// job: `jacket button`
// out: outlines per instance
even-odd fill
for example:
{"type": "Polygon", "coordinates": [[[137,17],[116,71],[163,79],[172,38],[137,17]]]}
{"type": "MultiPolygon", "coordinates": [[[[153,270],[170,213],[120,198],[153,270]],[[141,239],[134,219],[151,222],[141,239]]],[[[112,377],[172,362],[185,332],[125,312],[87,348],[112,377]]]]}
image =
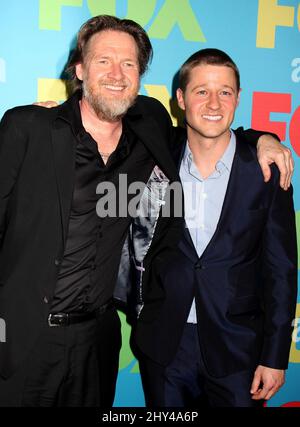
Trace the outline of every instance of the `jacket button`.
{"type": "Polygon", "coordinates": [[[45,304],[48,304],[49,302],[48,298],[45,296],[44,296],[43,300],[45,304]]]}
{"type": "Polygon", "coordinates": [[[55,261],[54,262],[56,266],[59,266],[61,262],[59,259],[55,259],[55,261]]]}
{"type": "Polygon", "coordinates": [[[195,269],[201,269],[201,270],[205,269],[205,266],[202,264],[197,262],[195,265],[195,269]]]}

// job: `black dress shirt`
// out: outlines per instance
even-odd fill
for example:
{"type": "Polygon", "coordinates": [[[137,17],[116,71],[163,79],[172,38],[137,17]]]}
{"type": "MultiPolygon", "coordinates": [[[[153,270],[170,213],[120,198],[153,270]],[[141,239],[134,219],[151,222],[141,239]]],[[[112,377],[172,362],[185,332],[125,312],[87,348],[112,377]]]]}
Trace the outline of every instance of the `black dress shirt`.
{"type": "MultiPolygon", "coordinates": [[[[96,204],[101,196],[96,193],[97,185],[103,181],[110,181],[116,186],[118,199],[119,174],[127,174],[128,187],[134,181],[147,182],[154,165],[154,161],[147,150],[126,125],[126,116],[123,120],[123,131],[116,150],[111,154],[106,164],[104,164],[96,143],[91,136],[83,127],[79,107],[79,97],[75,97],[70,122],[76,141],[76,148],[73,198],[70,211],[68,232],[53,299],[51,312],[72,312],[93,311],[106,302],[112,297],[117,275],[121,251],[130,222],[130,216],[120,217],[110,217],[100,218],[96,211],[96,204]]],[[[128,202],[133,195],[128,197],[128,202]]]]}

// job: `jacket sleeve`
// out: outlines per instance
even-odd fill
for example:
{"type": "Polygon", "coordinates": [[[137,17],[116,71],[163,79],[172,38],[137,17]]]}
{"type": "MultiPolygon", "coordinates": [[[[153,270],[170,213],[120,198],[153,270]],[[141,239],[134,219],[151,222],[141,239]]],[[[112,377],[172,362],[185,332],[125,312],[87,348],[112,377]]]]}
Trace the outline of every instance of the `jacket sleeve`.
{"type": "Polygon", "coordinates": [[[0,247],[1,247],[6,228],[7,214],[7,210],[10,198],[20,170],[26,151],[26,138],[24,134],[18,126],[16,116],[13,110],[8,110],[4,115],[0,123],[0,247]]]}
{"type": "Polygon", "coordinates": [[[278,185],[277,180],[274,185],[274,194],[267,221],[263,238],[263,263],[262,267],[263,279],[263,289],[264,311],[265,316],[264,323],[264,335],[263,348],[259,364],[278,369],[286,369],[288,365],[289,354],[291,342],[292,324],[294,318],[297,299],[297,250],[295,216],[292,196],[293,192],[292,187],[287,191],[282,190],[278,185]]]}
{"type": "Polygon", "coordinates": [[[260,136],[267,134],[272,136],[280,142],[280,140],[277,135],[270,132],[264,131],[255,130],[250,128],[251,129],[244,130],[244,127],[240,127],[235,130],[234,131],[238,137],[250,144],[252,145],[256,145],[260,136]]]}

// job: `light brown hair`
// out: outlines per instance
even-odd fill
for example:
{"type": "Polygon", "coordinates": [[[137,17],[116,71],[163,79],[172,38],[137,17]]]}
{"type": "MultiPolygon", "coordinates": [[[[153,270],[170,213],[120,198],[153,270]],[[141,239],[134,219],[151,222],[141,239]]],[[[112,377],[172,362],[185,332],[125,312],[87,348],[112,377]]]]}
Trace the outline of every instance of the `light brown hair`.
{"type": "Polygon", "coordinates": [[[116,17],[108,15],[99,15],[88,20],[80,29],[78,33],[76,47],[66,68],[67,76],[69,74],[72,91],[74,91],[81,88],[82,82],[76,77],[76,65],[83,62],[87,51],[88,43],[94,34],[109,30],[124,32],[132,36],[136,43],[138,50],[139,71],[140,77],[144,74],[148,67],[148,65],[152,58],[153,52],[152,46],[149,38],[146,32],[139,24],[134,21],[126,19],[120,19],[116,17]]]}
{"type": "Polygon", "coordinates": [[[237,88],[238,92],[240,88],[240,77],[239,70],[237,66],[231,58],[224,52],[218,49],[210,48],[206,48],[198,51],[189,57],[181,67],[179,73],[179,88],[184,92],[186,88],[189,81],[190,75],[191,70],[195,67],[201,65],[215,65],[226,66],[233,69],[235,76],[237,88]]]}

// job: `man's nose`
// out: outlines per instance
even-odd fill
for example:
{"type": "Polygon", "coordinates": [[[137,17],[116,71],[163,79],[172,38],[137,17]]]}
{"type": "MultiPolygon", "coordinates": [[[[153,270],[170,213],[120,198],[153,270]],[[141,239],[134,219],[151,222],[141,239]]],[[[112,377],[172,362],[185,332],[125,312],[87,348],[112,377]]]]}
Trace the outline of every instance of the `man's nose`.
{"type": "Polygon", "coordinates": [[[122,79],[124,75],[123,72],[121,64],[117,63],[112,63],[109,73],[109,76],[113,77],[114,79],[118,80],[122,79]]]}
{"type": "Polygon", "coordinates": [[[215,109],[221,108],[220,107],[220,102],[218,94],[214,93],[211,93],[209,96],[208,102],[207,104],[208,108],[216,110],[215,109]]]}

